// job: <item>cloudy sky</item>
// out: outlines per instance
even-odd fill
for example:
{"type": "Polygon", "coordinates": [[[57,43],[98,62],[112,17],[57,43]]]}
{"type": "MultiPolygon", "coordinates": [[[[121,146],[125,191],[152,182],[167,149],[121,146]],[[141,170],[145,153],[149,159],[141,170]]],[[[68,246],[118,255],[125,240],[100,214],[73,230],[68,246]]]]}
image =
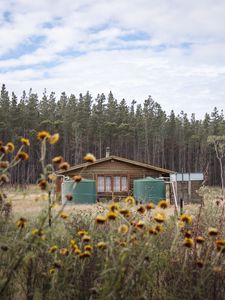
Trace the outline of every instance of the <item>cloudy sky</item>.
{"type": "Polygon", "coordinates": [[[54,90],[58,96],[63,90],[68,94],[73,93],[77,95],[88,90],[94,97],[99,93],[107,93],[111,90],[118,100],[125,98],[129,104],[134,98],[139,104],[150,95],[169,113],[173,108],[177,114],[182,110],[189,114],[194,111],[197,117],[202,117],[205,112],[212,112],[214,106],[225,110],[225,0],[110,0],[0,0],[0,84],[5,83],[9,91],[15,91],[19,97],[24,89],[28,91],[30,87],[41,96],[45,87],[48,93],[54,90]]]}

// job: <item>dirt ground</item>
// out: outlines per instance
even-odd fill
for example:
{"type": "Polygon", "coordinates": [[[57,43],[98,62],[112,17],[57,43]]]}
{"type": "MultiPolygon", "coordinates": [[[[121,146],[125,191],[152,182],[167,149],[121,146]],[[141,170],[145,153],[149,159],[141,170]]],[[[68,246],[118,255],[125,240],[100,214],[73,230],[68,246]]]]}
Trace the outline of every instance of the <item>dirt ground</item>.
{"type": "MultiPolygon", "coordinates": [[[[7,195],[7,199],[12,203],[13,217],[17,219],[17,218],[24,217],[28,219],[33,218],[39,215],[39,214],[43,209],[47,209],[48,205],[47,194],[39,190],[37,187],[32,186],[27,189],[23,190],[9,191],[10,192],[5,191],[7,195]]],[[[64,211],[70,213],[75,214],[81,211],[90,211],[94,213],[94,214],[101,213],[110,205],[106,203],[97,203],[95,204],[83,205],[74,204],[76,205],[69,204],[64,207],[64,211]]],[[[195,212],[199,205],[194,204],[184,206],[184,211],[188,213],[195,212]]],[[[168,215],[173,215],[175,212],[175,208],[172,204],[166,211],[168,215]]],[[[56,204],[53,208],[54,210],[58,211],[62,208],[62,204],[56,204]]]]}

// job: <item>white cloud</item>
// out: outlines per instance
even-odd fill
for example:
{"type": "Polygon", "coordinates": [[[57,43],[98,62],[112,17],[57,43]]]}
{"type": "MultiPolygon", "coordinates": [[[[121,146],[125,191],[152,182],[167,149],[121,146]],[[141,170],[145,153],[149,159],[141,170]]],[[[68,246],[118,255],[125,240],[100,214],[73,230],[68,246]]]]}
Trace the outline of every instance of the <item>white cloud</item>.
{"type": "Polygon", "coordinates": [[[203,116],[206,111],[212,111],[213,107],[225,108],[224,100],[225,90],[223,82],[225,75],[225,34],[223,30],[225,23],[225,2],[221,0],[183,0],[129,0],[116,0],[109,2],[105,0],[91,0],[81,1],[66,0],[62,1],[44,0],[35,1],[23,0],[10,0],[3,6],[0,2],[0,12],[10,11],[9,21],[4,20],[4,16],[0,16],[0,55],[9,55],[6,59],[0,59],[0,66],[4,71],[0,76],[0,82],[6,83],[9,90],[15,90],[19,96],[23,89],[27,90],[31,87],[41,94],[44,88],[55,91],[59,93],[64,90],[69,93],[76,93],[89,91],[95,95],[100,92],[108,93],[111,89],[119,100],[123,98],[130,100],[135,99],[142,101],[150,94],[169,112],[172,108],[177,112],[183,110],[189,113],[194,112],[199,116],[203,116]],[[34,36],[42,36],[46,38],[30,53],[29,50],[32,45],[34,36]],[[141,39],[124,38],[128,35],[137,35],[145,32],[149,38],[141,39]],[[24,47],[26,53],[17,54],[18,58],[14,57],[18,45],[24,47]],[[82,56],[76,56],[79,51],[84,52],[82,56]],[[55,26],[45,26],[53,22],[55,26]]]}

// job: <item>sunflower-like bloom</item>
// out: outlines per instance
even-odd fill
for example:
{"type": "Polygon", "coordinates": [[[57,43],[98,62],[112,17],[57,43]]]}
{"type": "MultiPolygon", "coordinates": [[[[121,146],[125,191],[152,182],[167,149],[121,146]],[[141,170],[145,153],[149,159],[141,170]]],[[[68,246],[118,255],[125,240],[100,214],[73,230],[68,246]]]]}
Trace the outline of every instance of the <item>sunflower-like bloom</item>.
{"type": "Polygon", "coordinates": [[[43,230],[35,228],[35,229],[32,230],[32,235],[37,235],[41,237],[45,234],[44,233],[43,230]]]}
{"type": "Polygon", "coordinates": [[[217,246],[225,247],[225,239],[221,240],[216,240],[215,242],[217,246]]]}
{"type": "Polygon", "coordinates": [[[88,232],[84,230],[80,230],[79,232],[78,230],[78,235],[81,236],[88,235],[88,232]]]}
{"type": "Polygon", "coordinates": [[[92,238],[88,235],[83,235],[82,240],[85,242],[89,242],[91,239],[92,238]]]}
{"type": "Polygon", "coordinates": [[[96,223],[99,224],[104,224],[106,222],[107,218],[103,217],[102,215],[98,215],[96,218],[96,223]]]}
{"type": "Polygon", "coordinates": [[[46,180],[44,179],[42,179],[38,181],[38,186],[43,190],[45,190],[46,189],[48,184],[46,180]]]}
{"type": "Polygon", "coordinates": [[[217,236],[218,234],[218,229],[216,228],[210,227],[208,230],[208,234],[211,236],[217,236]]]}
{"type": "Polygon", "coordinates": [[[73,195],[72,194],[69,194],[65,195],[66,200],[68,201],[72,201],[73,197],[73,195]]]}
{"type": "Polygon", "coordinates": [[[165,200],[161,200],[158,204],[159,207],[163,209],[164,209],[168,208],[169,204],[169,202],[165,200]]]}
{"type": "Polygon", "coordinates": [[[67,248],[61,248],[59,251],[60,254],[64,256],[66,256],[70,253],[69,252],[67,248]]]}
{"type": "Polygon", "coordinates": [[[61,156],[57,156],[53,158],[52,161],[54,164],[61,164],[64,160],[65,159],[61,156]]]}
{"type": "Polygon", "coordinates": [[[158,233],[163,232],[163,226],[160,224],[156,226],[155,229],[158,233]]]}
{"type": "Polygon", "coordinates": [[[148,233],[151,235],[157,235],[158,233],[155,228],[149,228],[148,233]]]}
{"type": "Polygon", "coordinates": [[[49,133],[45,131],[40,131],[42,132],[38,132],[37,137],[37,139],[42,141],[47,138],[48,140],[50,138],[50,134],[49,133]]]}
{"type": "Polygon", "coordinates": [[[155,205],[154,204],[150,202],[151,203],[147,203],[145,207],[147,210],[150,210],[155,208],[155,205]]]}
{"type": "Polygon", "coordinates": [[[78,183],[82,180],[82,176],[78,175],[76,175],[72,177],[73,180],[78,183]]]}
{"type": "Polygon", "coordinates": [[[191,224],[192,222],[192,217],[190,215],[184,214],[182,216],[181,214],[180,220],[185,223],[187,224],[191,224]]]}
{"type": "Polygon", "coordinates": [[[165,214],[163,212],[159,212],[155,214],[154,219],[156,222],[161,223],[165,222],[166,218],[165,214]]]}
{"type": "Polygon", "coordinates": [[[131,214],[130,210],[126,209],[121,209],[120,208],[119,213],[125,217],[129,217],[131,214]]]}
{"type": "Polygon", "coordinates": [[[50,275],[55,273],[56,269],[54,268],[50,268],[48,272],[49,272],[50,275]]]}
{"type": "Polygon", "coordinates": [[[140,214],[144,214],[145,211],[145,207],[144,206],[140,206],[137,210],[140,214]]]}
{"type": "Polygon", "coordinates": [[[118,231],[119,233],[123,234],[127,234],[129,230],[129,227],[125,224],[123,224],[119,226],[118,231]]]}
{"type": "Polygon", "coordinates": [[[111,205],[110,203],[109,210],[113,212],[114,212],[118,210],[119,208],[119,207],[118,203],[112,203],[111,205]]]}
{"type": "Polygon", "coordinates": [[[19,151],[16,156],[16,159],[20,160],[18,159],[23,160],[28,160],[29,156],[26,152],[22,151],[19,151]]]}
{"type": "Polygon", "coordinates": [[[94,248],[90,245],[85,245],[84,248],[85,251],[87,251],[91,252],[93,249],[94,248]]]}
{"type": "Polygon", "coordinates": [[[59,138],[59,134],[57,133],[52,135],[51,134],[48,138],[48,142],[51,144],[54,144],[58,142],[59,138]]]}
{"type": "Polygon", "coordinates": [[[26,219],[22,217],[18,220],[17,220],[16,224],[17,228],[23,229],[24,228],[26,223],[27,223],[27,219],[26,219]]]}
{"type": "Polygon", "coordinates": [[[57,251],[58,250],[58,246],[55,245],[53,246],[50,248],[49,248],[48,252],[51,253],[53,253],[57,251]]]}
{"type": "Polygon", "coordinates": [[[87,251],[85,251],[79,254],[80,259],[81,258],[91,257],[89,256],[91,256],[91,252],[87,251]]]}
{"type": "Polygon", "coordinates": [[[7,161],[0,161],[0,167],[1,169],[5,169],[9,167],[9,162],[7,161]]]}
{"type": "Polygon", "coordinates": [[[6,152],[13,152],[15,148],[14,144],[12,142],[8,142],[6,145],[6,152]]]}
{"type": "Polygon", "coordinates": [[[117,218],[117,214],[111,211],[110,210],[107,214],[107,219],[110,220],[115,220],[117,218]]]}
{"type": "Polygon", "coordinates": [[[136,225],[137,228],[141,229],[145,227],[145,225],[144,221],[140,220],[139,220],[136,225]]]}
{"type": "Polygon", "coordinates": [[[30,142],[29,139],[23,138],[21,138],[20,141],[22,144],[29,147],[30,146],[30,142]]]}
{"type": "Polygon", "coordinates": [[[91,162],[92,163],[96,161],[96,159],[94,155],[90,153],[89,153],[85,155],[83,159],[87,162],[91,162]]]}
{"type": "Polygon", "coordinates": [[[97,248],[103,250],[105,250],[107,248],[107,244],[106,243],[102,241],[101,243],[100,241],[97,245],[97,248]]]}
{"type": "Polygon", "coordinates": [[[127,204],[131,205],[135,205],[135,201],[134,197],[130,196],[126,197],[124,200],[127,204]]]}
{"type": "Polygon", "coordinates": [[[204,264],[203,260],[197,260],[196,265],[200,268],[201,268],[205,265],[204,264]]]}
{"type": "Polygon", "coordinates": [[[67,162],[63,162],[59,165],[59,169],[62,170],[66,171],[70,168],[70,164],[67,162]]]}
{"type": "Polygon", "coordinates": [[[8,183],[9,181],[9,179],[7,175],[6,174],[2,174],[1,176],[0,174],[0,182],[3,183],[8,183]]]}
{"type": "Polygon", "coordinates": [[[192,234],[193,233],[189,230],[187,230],[184,235],[186,238],[191,238],[192,234]]]}
{"type": "Polygon", "coordinates": [[[74,251],[74,254],[79,255],[81,254],[81,250],[78,248],[77,247],[74,251]]]}
{"type": "Polygon", "coordinates": [[[205,242],[205,238],[201,236],[197,236],[196,239],[195,239],[197,244],[203,244],[205,242]]]}
{"type": "Polygon", "coordinates": [[[70,216],[65,212],[61,212],[60,215],[60,216],[62,219],[66,219],[70,216]]]}
{"type": "Polygon", "coordinates": [[[183,242],[183,246],[190,248],[194,245],[194,242],[192,238],[185,238],[183,242]]]}

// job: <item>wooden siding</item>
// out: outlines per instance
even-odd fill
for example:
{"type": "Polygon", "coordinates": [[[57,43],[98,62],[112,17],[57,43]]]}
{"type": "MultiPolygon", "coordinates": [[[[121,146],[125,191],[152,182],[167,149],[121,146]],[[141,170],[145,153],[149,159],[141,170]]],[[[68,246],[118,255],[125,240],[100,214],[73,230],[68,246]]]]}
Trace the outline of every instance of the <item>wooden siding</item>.
{"type": "MultiPolygon", "coordinates": [[[[111,159],[110,161],[106,161],[95,165],[90,165],[86,168],[82,169],[72,170],[66,174],[69,176],[73,176],[79,174],[81,174],[83,178],[92,179],[96,180],[98,175],[110,175],[114,176],[119,175],[123,175],[128,177],[128,192],[114,192],[113,195],[116,196],[124,196],[128,195],[132,192],[133,188],[133,180],[143,178],[148,176],[157,177],[164,175],[163,173],[155,170],[153,170],[139,166],[137,166],[127,163],[118,161],[111,159]]],[[[112,193],[100,192],[102,193],[98,193],[98,196],[109,198],[112,197],[112,193]]],[[[168,174],[165,175],[168,176],[168,174]]]]}

